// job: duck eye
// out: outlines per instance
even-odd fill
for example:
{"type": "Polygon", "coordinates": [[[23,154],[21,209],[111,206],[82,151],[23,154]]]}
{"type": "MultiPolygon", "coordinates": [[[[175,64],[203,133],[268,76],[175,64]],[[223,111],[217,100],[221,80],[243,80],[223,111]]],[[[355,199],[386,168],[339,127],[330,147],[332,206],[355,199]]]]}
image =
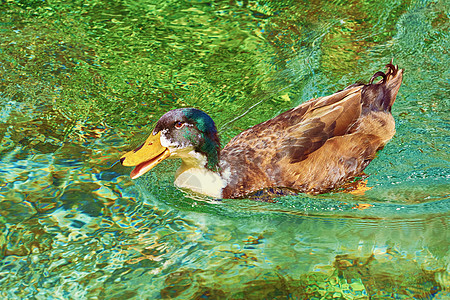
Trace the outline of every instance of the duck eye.
{"type": "Polygon", "coordinates": [[[179,129],[183,127],[184,125],[184,123],[182,122],[176,122],[175,124],[175,128],[179,129]]]}

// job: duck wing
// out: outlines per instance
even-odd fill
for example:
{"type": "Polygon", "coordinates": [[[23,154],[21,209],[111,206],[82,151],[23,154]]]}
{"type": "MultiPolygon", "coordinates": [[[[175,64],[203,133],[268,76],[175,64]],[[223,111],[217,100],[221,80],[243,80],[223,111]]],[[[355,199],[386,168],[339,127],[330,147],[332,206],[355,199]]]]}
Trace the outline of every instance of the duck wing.
{"type": "Polygon", "coordinates": [[[307,159],[309,155],[325,144],[331,137],[345,134],[360,116],[362,107],[361,100],[361,85],[337,93],[327,97],[313,99],[283,113],[272,119],[257,125],[239,134],[228,143],[221,152],[222,170],[230,172],[227,186],[223,189],[224,197],[236,198],[267,187],[278,186],[290,186],[285,183],[285,176],[282,164],[297,164],[307,159]]]}
{"type": "Polygon", "coordinates": [[[377,152],[395,133],[394,122],[390,110],[401,82],[401,73],[396,66],[389,64],[386,74],[379,72],[374,75],[383,76],[383,80],[375,84],[365,84],[355,84],[341,91],[329,96],[310,100],[267,121],[254,126],[233,138],[221,152],[221,170],[228,183],[222,192],[224,198],[237,198],[268,187],[288,187],[302,192],[319,193],[333,188],[344,181],[361,173],[377,152]]]}

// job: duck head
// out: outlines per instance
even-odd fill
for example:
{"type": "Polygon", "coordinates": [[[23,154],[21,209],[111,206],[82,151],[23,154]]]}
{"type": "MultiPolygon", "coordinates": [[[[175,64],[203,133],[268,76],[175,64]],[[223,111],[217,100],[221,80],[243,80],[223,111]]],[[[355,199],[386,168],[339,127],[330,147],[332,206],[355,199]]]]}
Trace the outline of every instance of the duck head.
{"type": "Polygon", "coordinates": [[[205,168],[214,172],[218,171],[220,144],[215,124],[211,118],[204,112],[200,110],[192,108],[182,108],[169,111],[160,118],[151,134],[144,143],[135,149],[123,155],[120,159],[123,166],[135,166],[130,175],[132,179],[136,179],[150,170],[163,160],[169,158],[181,158],[183,162],[184,167],[194,167],[205,168]]]}

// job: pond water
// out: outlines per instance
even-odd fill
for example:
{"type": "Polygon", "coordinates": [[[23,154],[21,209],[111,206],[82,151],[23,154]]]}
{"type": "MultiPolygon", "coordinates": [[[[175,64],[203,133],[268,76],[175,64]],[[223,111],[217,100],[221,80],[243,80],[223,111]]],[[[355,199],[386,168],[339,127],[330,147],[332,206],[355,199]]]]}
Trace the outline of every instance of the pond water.
{"type": "Polygon", "coordinates": [[[449,90],[449,1],[436,1],[277,1],[131,0],[109,1],[9,0],[0,3],[0,297],[6,299],[285,299],[450,299],[449,196],[450,95],[449,90]],[[278,198],[275,203],[246,200],[209,201],[178,191],[173,185],[173,176],[179,162],[164,162],[147,175],[133,182],[129,177],[130,169],[113,164],[124,152],[143,142],[160,116],[170,109],[191,106],[207,111],[218,124],[223,145],[237,133],[310,99],[329,94],[357,81],[366,81],[392,59],[405,70],[404,80],[393,109],[397,130],[395,137],[366,169],[368,191],[359,194],[333,193],[316,196],[301,195],[278,198]]]}

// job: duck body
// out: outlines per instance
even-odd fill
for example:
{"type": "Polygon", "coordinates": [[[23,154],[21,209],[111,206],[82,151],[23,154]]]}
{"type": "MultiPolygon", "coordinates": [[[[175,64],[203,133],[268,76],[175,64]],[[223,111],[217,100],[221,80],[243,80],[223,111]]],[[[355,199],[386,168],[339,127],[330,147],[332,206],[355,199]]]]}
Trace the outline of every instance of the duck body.
{"type": "Polygon", "coordinates": [[[265,122],[255,125],[236,136],[221,150],[216,128],[211,118],[204,112],[191,108],[183,108],[170,111],[161,117],[151,135],[143,145],[121,157],[122,165],[137,166],[131,173],[131,178],[136,178],[149,170],[164,158],[182,158],[182,164],[176,174],[175,185],[215,198],[242,198],[248,195],[267,188],[286,188],[299,192],[314,194],[324,193],[334,189],[361,174],[379,150],[383,148],[395,133],[395,122],[391,112],[391,108],[401,84],[403,70],[389,63],[386,73],[376,72],[369,84],[354,84],[330,96],[312,99],[265,122]],[[372,83],[380,75],[382,80],[372,83]]]}

